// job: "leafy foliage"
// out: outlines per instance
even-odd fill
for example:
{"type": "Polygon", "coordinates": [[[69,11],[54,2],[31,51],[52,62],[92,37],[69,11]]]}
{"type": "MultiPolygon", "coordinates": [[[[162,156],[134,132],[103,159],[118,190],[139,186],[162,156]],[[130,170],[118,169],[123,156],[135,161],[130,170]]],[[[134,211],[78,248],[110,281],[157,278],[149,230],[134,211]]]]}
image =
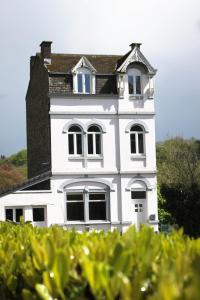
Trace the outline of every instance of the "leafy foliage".
{"type": "Polygon", "coordinates": [[[192,240],[182,235],[182,231],[174,232],[170,235],[155,234],[151,228],[143,227],[139,233],[132,226],[122,237],[118,231],[105,233],[90,232],[80,233],[64,230],[58,227],[46,228],[34,228],[29,224],[17,225],[6,223],[0,223],[0,294],[2,300],[40,300],[94,299],[101,300],[106,299],[111,300],[118,299],[129,300],[133,299],[140,300],[192,300],[199,299],[200,289],[200,239],[192,240]]]}
{"type": "Polygon", "coordinates": [[[185,232],[186,233],[192,236],[200,236],[200,230],[199,216],[200,210],[200,142],[193,139],[189,140],[185,140],[182,138],[173,138],[157,145],[158,180],[160,188],[160,193],[166,201],[160,203],[161,221],[163,221],[163,213],[165,218],[165,214],[168,213],[172,216],[167,220],[171,223],[176,223],[179,227],[183,227],[185,232]]]}
{"type": "Polygon", "coordinates": [[[26,179],[27,173],[27,154],[26,150],[22,150],[16,154],[11,156],[7,158],[5,156],[1,155],[0,160],[0,192],[21,183],[26,179]]]}

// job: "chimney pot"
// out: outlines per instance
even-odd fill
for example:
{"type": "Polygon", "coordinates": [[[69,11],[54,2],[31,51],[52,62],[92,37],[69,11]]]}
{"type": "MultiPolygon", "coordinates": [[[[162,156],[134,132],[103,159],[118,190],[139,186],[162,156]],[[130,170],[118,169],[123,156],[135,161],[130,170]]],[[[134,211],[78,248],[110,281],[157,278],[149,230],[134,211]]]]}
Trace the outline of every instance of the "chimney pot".
{"type": "Polygon", "coordinates": [[[132,50],[136,47],[140,49],[140,46],[143,44],[139,43],[131,43],[130,46],[132,50]]]}
{"type": "Polygon", "coordinates": [[[50,59],[51,57],[51,46],[52,42],[50,41],[44,41],[40,44],[41,50],[41,58],[43,59],[47,59],[45,58],[50,59]]]}

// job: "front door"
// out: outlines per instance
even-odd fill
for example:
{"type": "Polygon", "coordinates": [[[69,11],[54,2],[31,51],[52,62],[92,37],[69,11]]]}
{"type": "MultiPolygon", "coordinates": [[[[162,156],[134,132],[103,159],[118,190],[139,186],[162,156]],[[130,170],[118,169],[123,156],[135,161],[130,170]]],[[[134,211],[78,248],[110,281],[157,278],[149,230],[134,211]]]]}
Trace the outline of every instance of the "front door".
{"type": "Polygon", "coordinates": [[[146,208],[146,191],[143,191],[135,190],[131,192],[131,196],[133,203],[133,208],[134,222],[137,229],[139,229],[141,224],[145,224],[147,219],[146,208]]]}

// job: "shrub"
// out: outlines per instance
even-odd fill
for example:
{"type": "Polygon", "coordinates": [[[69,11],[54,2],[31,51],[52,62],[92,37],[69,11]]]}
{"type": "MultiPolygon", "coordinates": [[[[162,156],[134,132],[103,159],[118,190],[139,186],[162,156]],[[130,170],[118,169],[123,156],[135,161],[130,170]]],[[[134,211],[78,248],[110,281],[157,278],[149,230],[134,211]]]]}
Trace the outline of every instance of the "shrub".
{"type": "Polygon", "coordinates": [[[0,227],[0,290],[1,300],[51,300],[56,299],[65,300],[69,299],[74,300],[94,299],[101,300],[106,299],[111,300],[116,299],[133,300],[173,300],[178,299],[191,300],[199,299],[200,291],[200,239],[193,240],[183,235],[182,231],[174,232],[170,235],[156,234],[149,227],[143,227],[139,233],[132,226],[122,237],[118,231],[105,233],[90,232],[78,233],[74,231],[67,231],[56,226],[51,228],[34,228],[29,224],[18,225],[1,222],[0,227]]]}

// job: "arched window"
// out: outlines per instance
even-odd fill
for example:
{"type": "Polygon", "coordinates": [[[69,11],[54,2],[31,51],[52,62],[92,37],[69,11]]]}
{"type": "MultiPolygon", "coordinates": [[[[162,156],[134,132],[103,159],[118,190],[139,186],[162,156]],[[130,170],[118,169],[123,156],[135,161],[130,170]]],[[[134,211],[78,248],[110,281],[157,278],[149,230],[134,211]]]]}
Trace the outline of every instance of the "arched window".
{"type": "Polygon", "coordinates": [[[139,125],[133,125],[130,130],[130,142],[131,154],[143,154],[145,153],[144,148],[144,132],[143,128],[139,125]]]}
{"type": "Polygon", "coordinates": [[[141,95],[142,93],[142,88],[141,75],[141,71],[138,69],[132,68],[128,70],[128,82],[129,94],[132,95],[141,95]]]}
{"type": "Polygon", "coordinates": [[[66,221],[83,221],[87,222],[94,221],[108,221],[110,217],[110,210],[109,212],[110,207],[109,203],[110,195],[110,182],[108,186],[103,180],[98,180],[104,182],[96,182],[95,179],[89,178],[90,179],[84,178],[86,179],[78,179],[69,181],[69,184],[64,186],[64,191],[66,194],[66,221]]]}
{"type": "Polygon", "coordinates": [[[91,125],[88,129],[87,134],[87,141],[88,155],[101,155],[102,153],[102,130],[98,127],[100,126],[95,125],[91,125]]]}
{"type": "Polygon", "coordinates": [[[79,93],[90,94],[91,92],[92,78],[90,70],[86,68],[80,68],[78,69],[77,70],[77,92],[79,93]]]}
{"type": "Polygon", "coordinates": [[[83,153],[82,130],[78,125],[73,125],[69,128],[68,133],[68,149],[69,155],[82,155],[83,153]]]}

